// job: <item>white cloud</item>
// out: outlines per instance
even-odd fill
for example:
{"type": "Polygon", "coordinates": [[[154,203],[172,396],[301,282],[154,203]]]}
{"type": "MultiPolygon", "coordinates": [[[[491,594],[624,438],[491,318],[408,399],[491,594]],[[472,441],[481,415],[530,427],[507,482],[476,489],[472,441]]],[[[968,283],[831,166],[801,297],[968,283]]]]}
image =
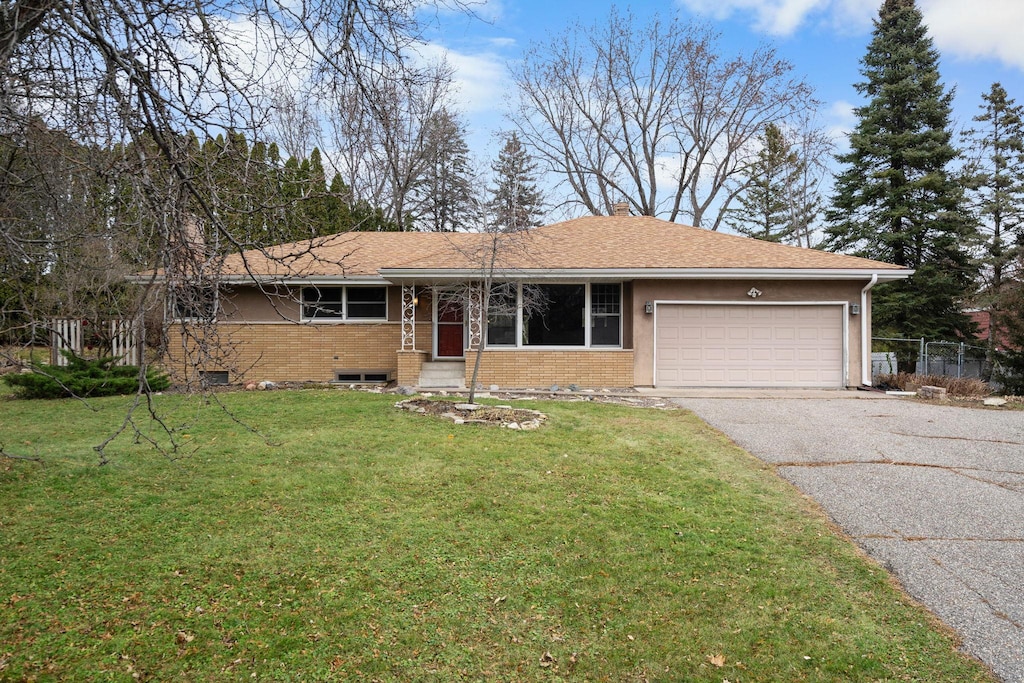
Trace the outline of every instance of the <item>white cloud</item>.
{"type": "Polygon", "coordinates": [[[803,22],[808,15],[832,4],[836,0],[680,0],[680,5],[693,12],[708,16],[717,20],[727,19],[734,14],[754,14],[754,28],[776,35],[788,35],[794,32],[803,22]]]}
{"type": "Polygon", "coordinates": [[[871,31],[873,19],[877,18],[881,0],[829,0],[826,19],[837,32],[847,34],[871,31]]]}
{"type": "Polygon", "coordinates": [[[498,37],[489,39],[489,44],[498,49],[505,49],[514,48],[517,43],[516,39],[507,37],[498,37]]]}
{"type": "Polygon", "coordinates": [[[853,130],[857,123],[857,118],[854,112],[854,105],[844,100],[839,100],[832,103],[825,114],[825,125],[829,136],[839,149],[846,149],[848,145],[848,136],[853,130]]]}
{"type": "MultiPolygon", "coordinates": [[[[918,0],[918,5],[936,45],[942,53],[969,60],[996,59],[1011,67],[1024,69],[1024,41],[1019,37],[1024,22],[1024,0],[918,0]]],[[[839,33],[869,32],[882,0],[678,0],[679,4],[689,11],[722,21],[734,16],[749,17],[754,28],[774,35],[789,36],[811,21],[821,22],[839,33]]]]}
{"type": "Polygon", "coordinates": [[[1019,35],[1024,24],[1024,3],[1019,0],[977,0],[967,3],[962,0],[920,0],[920,7],[937,48],[943,53],[970,60],[994,58],[1009,66],[1024,70],[1024,43],[1019,35]]]}
{"type": "Polygon", "coordinates": [[[468,114],[501,110],[508,83],[508,76],[504,58],[490,52],[470,54],[458,52],[437,44],[430,44],[420,49],[421,57],[437,60],[444,59],[454,68],[455,99],[460,110],[468,114]]]}

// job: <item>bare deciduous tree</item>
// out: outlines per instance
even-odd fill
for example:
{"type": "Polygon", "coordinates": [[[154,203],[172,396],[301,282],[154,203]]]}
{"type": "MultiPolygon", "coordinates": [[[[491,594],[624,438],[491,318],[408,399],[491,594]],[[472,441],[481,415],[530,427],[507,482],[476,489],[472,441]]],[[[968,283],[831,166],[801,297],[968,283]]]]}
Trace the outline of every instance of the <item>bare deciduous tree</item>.
{"type": "Polygon", "coordinates": [[[336,166],[356,199],[383,210],[385,219],[406,231],[414,228],[410,215],[418,208],[414,194],[426,168],[430,144],[431,123],[447,105],[452,75],[451,65],[440,63],[427,68],[427,78],[382,84],[372,98],[366,98],[358,88],[349,88],[337,93],[332,115],[328,117],[338,155],[336,166]]]}
{"type": "Polygon", "coordinates": [[[270,122],[271,136],[288,157],[305,158],[318,143],[320,128],[315,107],[308,96],[284,82],[270,88],[268,117],[270,122]]]}
{"type": "Polygon", "coordinates": [[[569,200],[594,214],[611,213],[614,203],[626,198],[637,215],[663,215],[673,221],[683,217],[696,225],[718,229],[722,214],[741,186],[735,177],[757,152],[752,142],[768,123],[781,122],[816,105],[809,85],[792,74],[792,66],[768,46],[760,46],[748,55],[724,56],[715,33],[703,25],[656,17],[641,27],[634,16],[613,10],[606,22],[587,26],[573,26],[547,42],[533,45],[513,74],[519,91],[515,122],[526,145],[569,187],[569,200]]]}
{"type": "MultiPolygon", "coordinates": [[[[117,300],[112,316],[138,318],[147,306],[160,312],[169,307],[202,312],[219,285],[219,258],[252,245],[250,238],[228,226],[247,223],[261,229],[260,214],[272,218],[280,207],[248,202],[217,201],[221,179],[197,162],[198,142],[228,131],[252,142],[260,139],[267,104],[258,100],[262,83],[277,81],[288,70],[300,71],[310,92],[350,92],[375,121],[385,120],[390,107],[389,92],[431,86],[435,75],[414,65],[407,52],[421,40],[423,3],[416,0],[282,2],[278,0],[243,0],[239,2],[155,0],[0,0],[0,141],[4,166],[0,172],[0,238],[5,301],[17,302],[18,316],[4,318],[0,337],[31,344],[32,336],[11,328],[58,312],[31,289],[42,280],[53,281],[58,253],[73,253],[100,236],[105,242],[110,272],[149,271],[153,277],[139,278],[135,296],[117,300]],[[75,159],[76,172],[93,189],[80,191],[56,180],[39,157],[75,159]],[[56,221],[54,209],[65,201],[96,220],[56,221]],[[27,141],[33,130],[45,131],[46,152],[27,141]],[[228,211],[246,212],[245,221],[233,221],[228,211]],[[7,220],[7,216],[36,216],[32,221],[7,220]]],[[[196,315],[176,327],[187,338],[188,364],[195,369],[219,350],[210,316],[196,315]]],[[[106,285],[93,283],[101,296],[124,283],[118,279],[106,285]]],[[[438,0],[434,3],[464,10],[463,0],[438,0]]],[[[140,371],[140,391],[145,391],[144,366],[140,371]]],[[[129,418],[122,428],[134,428],[129,418]]]]}

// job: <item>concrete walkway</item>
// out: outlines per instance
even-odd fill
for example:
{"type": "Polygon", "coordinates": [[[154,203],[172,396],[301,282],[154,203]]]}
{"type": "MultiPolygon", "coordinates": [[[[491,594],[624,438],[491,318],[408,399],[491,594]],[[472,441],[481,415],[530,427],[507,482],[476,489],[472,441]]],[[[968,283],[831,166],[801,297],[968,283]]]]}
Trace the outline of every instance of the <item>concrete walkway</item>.
{"type": "Polygon", "coordinates": [[[816,500],[844,531],[900,580],[904,588],[963,636],[963,648],[989,665],[1004,682],[1024,683],[1024,412],[963,408],[923,403],[866,392],[738,392],[704,391],[671,398],[723,432],[748,451],[776,467],[779,474],[816,500]]]}

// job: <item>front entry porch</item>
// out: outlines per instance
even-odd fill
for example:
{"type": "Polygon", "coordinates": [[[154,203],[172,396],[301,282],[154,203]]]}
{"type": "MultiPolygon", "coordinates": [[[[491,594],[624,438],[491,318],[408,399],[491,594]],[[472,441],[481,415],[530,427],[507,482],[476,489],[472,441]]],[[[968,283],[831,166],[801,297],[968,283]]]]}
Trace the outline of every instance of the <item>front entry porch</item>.
{"type": "Polygon", "coordinates": [[[466,385],[466,351],[479,343],[479,333],[474,338],[473,331],[481,326],[473,324],[474,312],[479,319],[472,291],[448,289],[442,286],[408,285],[402,286],[402,344],[398,356],[398,372],[396,378],[399,384],[429,388],[465,389],[466,385]],[[416,328],[429,321],[430,336],[418,336],[416,328]],[[430,317],[417,319],[417,307],[421,311],[430,311],[430,317]]]}
{"type": "Polygon", "coordinates": [[[462,389],[466,387],[465,381],[466,365],[465,361],[456,361],[446,360],[424,362],[420,369],[418,386],[422,388],[431,388],[462,389]]]}

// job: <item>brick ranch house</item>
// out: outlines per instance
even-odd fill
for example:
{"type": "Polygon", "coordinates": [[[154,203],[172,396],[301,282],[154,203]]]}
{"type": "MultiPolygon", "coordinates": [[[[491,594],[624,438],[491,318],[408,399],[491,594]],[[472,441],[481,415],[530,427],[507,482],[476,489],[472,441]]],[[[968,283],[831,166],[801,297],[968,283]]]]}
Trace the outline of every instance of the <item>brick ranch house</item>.
{"type": "MultiPolygon", "coordinates": [[[[479,384],[515,388],[577,385],[581,387],[846,387],[870,383],[871,288],[879,283],[908,278],[913,271],[877,261],[754,240],[645,217],[618,215],[586,217],[528,230],[495,251],[494,280],[515,284],[509,297],[521,305],[489,320],[484,341],[479,290],[465,285],[480,282],[491,237],[477,233],[349,233],[229,256],[221,269],[212,328],[233,354],[199,369],[212,381],[391,381],[410,386],[465,386],[471,376],[475,355],[484,349],[479,384]],[[522,310],[524,286],[540,293],[547,304],[540,310],[522,310]]],[[[171,344],[169,367],[183,372],[188,341],[171,344]]]]}

